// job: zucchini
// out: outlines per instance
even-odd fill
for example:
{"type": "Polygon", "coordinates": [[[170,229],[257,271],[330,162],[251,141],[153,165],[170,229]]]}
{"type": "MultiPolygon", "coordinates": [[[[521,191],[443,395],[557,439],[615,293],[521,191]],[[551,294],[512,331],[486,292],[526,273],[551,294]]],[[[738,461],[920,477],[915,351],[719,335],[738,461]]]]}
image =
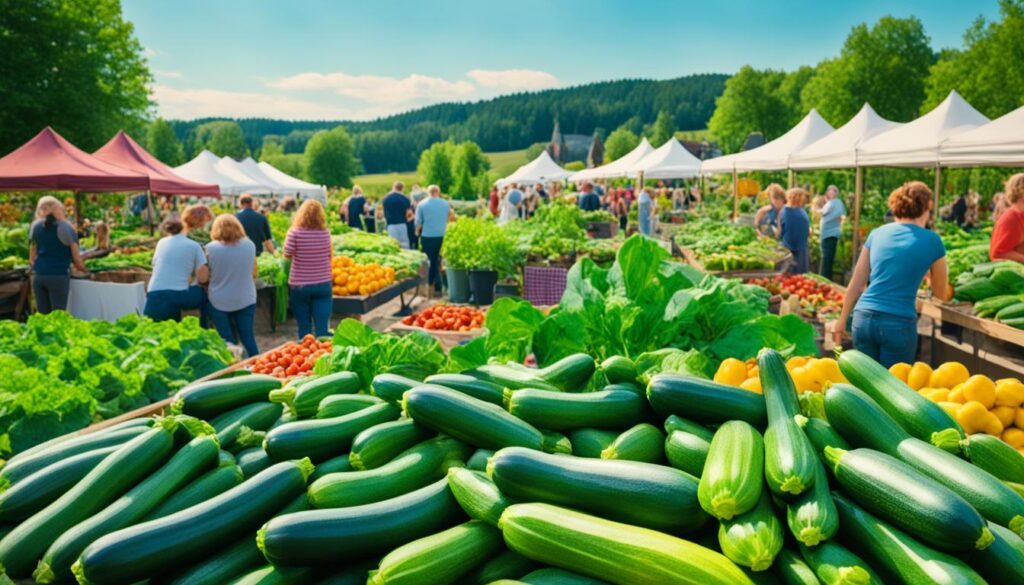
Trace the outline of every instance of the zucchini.
{"type": "Polygon", "coordinates": [[[465,585],[488,585],[496,581],[504,579],[511,580],[516,580],[533,571],[538,567],[537,563],[513,551],[507,549],[478,566],[465,576],[462,581],[465,585]]]}
{"type": "Polygon", "coordinates": [[[311,484],[318,479],[328,474],[353,471],[353,468],[347,454],[343,454],[316,465],[315,470],[307,482],[311,484]]]}
{"type": "Polygon", "coordinates": [[[584,353],[577,353],[565,357],[543,368],[538,369],[537,373],[543,379],[552,384],[560,390],[570,392],[579,392],[583,390],[596,370],[596,365],[592,357],[584,353]]]}
{"type": "Polygon", "coordinates": [[[603,391],[609,391],[613,390],[628,391],[643,397],[646,401],[646,390],[635,383],[617,383],[615,384],[607,384],[600,389],[603,391]]]}
{"type": "Polygon", "coordinates": [[[536,427],[556,431],[564,431],[583,428],[594,428],[618,430],[628,428],[641,422],[644,418],[646,407],[645,399],[638,394],[627,390],[611,390],[583,393],[571,393],[524,389],[516,391],[509,391],[506,395],[508,399],[507,408],[510,413],[536,427]]]}
{"type": "MultiPolygon", "coordinates": [[[[13,455],[5,462],[5,466],[21,465],[23,460],[34,457],[44,451],[49,451],[59,444],[66,443],[62,448],[69,447],[81,441],[90,441],[102,435],[123,430],[128,428],[147,427],[152,427],[155,422],[155,418],[150,417],[146,418],[135,418],[90,432],[75,431],[61,435],[13,455]]],[[[101,447],[95,445],[80,449],[77,444],[70,452],[66,452],[65,456],[101,447]]]]}
{"type": "Polygon", "coordinates": [[[356,394],[361,388],[362,384],[358,375],[348,371],[342,371],[323,376],[319,376],[299,386],[288,386],[270,391],[268,399],[272,402],[285,404],[296,418],[307,418],[317,414],[318,408],[323,399],[332,395],[356,394]]]}
{"type": "Polygon", "coordinates": [[[962,428],[942,407],[912,389],[893,375],[884,367],[866,355],[856,350],[849,350],[841,353],[838,359],[840,370],[850,383],[867,394],[907,432],[917,438],[948,450],[957,451],[958,442],[964,435],[962,428]]]}
{"type": "Polygon", "coordinates": [[[654,463],[659,463],[665,460],[664,447],[665,435],[656,427],[647,423],[641,423],[618,435],[614,441],[600,453],[600,459],[615,459],[654,463]]]}
{"type": "Polygon", "coordinates": [[[682,584],[705,585],[751,585],[750,579],[730,561],[720,554],[695,544],[660,532],[611,521],[571,510],[541,503],[514,504],[505,510],[499,522],[507,547],[531,559],[585,575],[620,584],[647,585],[682,584]]]}
{"type": "Polygon", "coordinates": [[[922,583],[941,585],[954,585],[967,584],[982,585],[986,583],[973,569],[955,557],[935,550],[922,544],[899,529],[870,514],[843,495],[832,493],[840,518],[840,534],[842,541],[847,543],[863,557],[875,570],[880,571],[885,582],[922,583]]]}
{"type": "Polygon", "coordinates": [[[179,424],[179,418],[168,418],[161,421],[157,427],[145,431],[108,456],[71,489],[41,511],[19,525],[0,541],[0,562],[10,578],[27,578],[47,548],[65,531],[103,509],[139,481],[165,462],[174,448],[174,434],[179,424]]]}
{"type": "Polygon", "coordinates": [[[814,572],[823,585],[883,585],[883,580],[858,556],[840,544],[833,542],[824,542],[818,546],[810,547],[799,545],[803,558],[814,572]]]}
{"type": "Polygon", "coordinates": [[[72,570],[80,582],[126,584],[158,576],[208,557],[228,543],[247,536],[274,514],[297,499],[304,491],[307,478],[314,469],[308,459],[278,463],[238,486],[211,499],[171,515],[116,531],[97,540],[87,547],[72,570]]]}
{"type": "Polygon", "coordinates": [[[1024,317],[1024,302],[1019,302],[1009,305],[998,310],[995,315],[995,319],[1003,322],[1024,317]]]}
{"type": "Polygon", "coordinates": [[[239,452],[236,456],[237,463],[245,479],[249,479],[268,468],[273,463],[263,447],[254,447],[239,452]]]}
{"type": "Polygon", "coordinates": [[[809,441],[793,418],[800,414],[799,402],[794,384],[779,353],[770,349],[763,349],[758,356],[759,375],[765,399],[768,422],[768,428],[764,435],[765,481],[774,494],[781,496],[801,494],[813,485],[818,460],[809,441]]]}
{"type": "MultiPolygon", "coordinates": [[[[233,453],[224,450],[220,450],[218,454],[218,467],[229,467],[237,464],[237,461],[233,453]]],[[[240,432],[240,436],[246,432],[244,428],[240,432]]]]}
{"type": "Polygon", "coordinates": [[[638,376],[635,363],[630,358],[622,356],[611,356],[603,361],[600,365],[599,369],[603,372],[607,380],[611,384],[626,383],[636,383],[638,376]]]}
{"type": "Polygon", "coordinates": [[[74,580],[70,568],[85,548],[98,538],[137,522],[178,489],[199,476],[207,470],[216,468],[219,450],[215,436],[201,436],[195,438],[175,453],[168,462],[100,512],[81,522],[65,532],[49,547],[33,575],[37,583],[74,580]]]}
{"type": "Polygon", "coordinates": [[[522,577],[522,579],[513,583],[519,584],[536,585],[608,585],[607,582],[557,568],[550,567],[535,570],[522,577]]]}
{"type": "Polygon", "coordinates": [[[580,457],[600,458],[601,452],[612,444],[618,436],[618,432],[596,429],[578,429],[569,432],[568,438],[571,444],[573,455],[580,457]]]}
{"type": "Polygon", "coordinates": [[[675,415],[669,415],[664,422],[663,427],[666,433],[670,434],[674,431],[684,431],[706,440],[709,444],[715,432],[707,427],[675,415]]]}
{"type": "Polygon", "coordinates": [[[854,447],[866,447],[893,455],[898,444],[911,436],[875,401],[867,394],[852,386],[840,383],[833,385],[826,390],[824,402],[828,422],[838,434],[852,442],[854,447]]]}
{"type": "Polygon", "coordinates": [[[986,434],[980,433],[969,436],[961,442],[961,450],[971,463],[999,479],[1016,483],[1024,483],[1024,455],[999,438],[986,434]]]}
{"type": "Polygon", "coordinates": [[[270,520],[257,534],[257,541],[266,558],[275,565],[290,566],[336,566],[370,558],[422,537],[438,532],[459,522],[465,517],[451,493],[446,478],[425,487],[395,498],[361,506],[306,511],[283,515],[270,520]]]}
{"type": "Polygon", "coordinates": [[[790,531],[797,541],[804,545],[813,547],[832,538],[838,530],[838,515],[831,497],[825,468],[822,462],[815,460],[816,477],[813,486],[787,505],[787,523],[790,531]]]}
{"type": "Polygon", "coordinates": [[[540,375],[536,370],[529,368],[520,368],[499,364],[487,364],[477,368],[469,370],[462,373],[477,379],[487,381],[509,389],[516,390],[527,388],[555,391],[559,392],[560,388],[544,379],[540,375]]]}
{"type": "Polygon", "coordinates": [[[458,582],[484,559],[492,557],[503,549],[502,534],[497,528],[479,520],[471,520],[466,523],[458,525],[438,533],[404,544],[386,555],[382,560],[378,569],[370,573],[367,585],[448,585],[458,582]]]}
{"type": "Polygon", "coordinates": [[[826,447],[825,454],[839,483],[850,496],[867,510],[936,548],[949,551],[982,550],[992,543],[993,537],[984,520],[968,502],[949,489],[895,458],[880,452],[867,449],[844,450],[826,447]]]}
{"type": "Polygon", "coordinates": [[[365,470],[379,467],[387,463],[403,452],[434,436],[434,433],[419,425],[410,419],[404,418],[399,420],[382,423],[361,431],[353,440],[349,458],[352,468],[358,470],[365,470]]]}
{"type": "Polygon", "coordinates": [[[402,414],[393,404],[383,403],[343,416],[327,419],[310,419],[287,423],[268,432],[263,448],[272,460],[279,461],[304,457],[308,457],[314,462],[324,461],[348,451],[354,438],[358,433],[379,423],[395,420],[402,414]]]}
{"type": "Polygon", "coordinates": [[[813,570],[809,567],[800,555],[785,547],[777,557],[774,565],[776,573],[779,575],[781,581],[787,585],[821,585],[813,570]]]}
{"type": "Polygon", "coordinates": [[[378,566],[378,561],[375,559],[370,561],[366,561],[352,565],[340,571],[316,581],[316,585],[366,585],[369,573],[378,566]]]}
{"type": "Polygon", "coordinates": [[[445,477],[449,466],[460,465],[469,454],[468,447],[454,440],[445,438],[425,442],[407,451],[392,461],[375,469],[328,474],[316,480],[309,486],[308,495],[311,506],[319,509],[357,506],[381,501],[414,491],[445,477]]]}
{"type": "Polygon", "coordinates": [[[292,568],[276,567],[272,565],[267,565],[250,572],[232,581],[230,585],[288,585],[294,583],[304,583],[309,582],[315,577],[316,573],[313,569],[305,568],[292,568]]]}
{"type": "Polygon", "coordinates": [[[485,449],[477,449],[470,457],[467,461],[465,467],[468,469],[478,471],[485,471],[486,469],[488,459],[494,454],[494,451],[485,449]]]}
{"type": "Polygon", "coordinates": [[[383,402],[383,400],[375,396],[363,394],[340,394],[325,397],[320,403],[316,414],[316,418],[332,418],[346,415],[383,402]]]}
{"type": "Polygon", "coordinates": [[[425,384],[437,385],[454,390],[475,398],[501,406],[504,406],[504,394],[502,386],[492,382],[481,380],[465,374],[437,374],[428,377],[424,380],[425,384]]]}
{"type": "Polygon", "coordinates": [[[1024,541],[1015,533],[991,521],[988,525],[994,537],[994,543],[983,551],[974,551],[960,555],[962,560],[973,568],[991,583],[1024,583],[1024,541]]]}
{"type": "Polygon", "coordinates": [[[702,474],[710,446],[710,441],[696,435],[683,430],[671,431],[665,441],[664,450],[670,466],[699,478],[702,474]]]}
{"type": "Polygon", "coordinates": [[[222,466],[208,472],[183,487],[161,503],[144,517],[143,522],[167,516],[205,501],[225,492],[241,483],[244,479],[241,468],[237,465],[222,466]]]}
{"type": "Polygon", "coordinates": [[[450,489],[456,500],[466,514],[471,518],[483,521],[496,526],[502,512],[512,503],[498,488],[492,480],[483,472],[457,467],[450,467],[447,473],[447,477],[450,489]]]}
{"type": "Polygon", "coordinates": [[[423,383],[397,374],[387,373],[382,373],[375,376],[371,382],[371,390],[373,395],[393,404],[400,405],[404,394],[408,390],[423,383]]]}
{"type": "Polygon", "coordinates": [[[579,509],[609,519],[669,532],[689,532],[702,526],[707,518],[697,499],[697,480],[691,475],[668,467],[634,461],[616,461],[547,454],[521,448],[506,448],[497,452],[489,462],[488,472],[500,492],[515,500],[547,503],[579,509]]]}
{"type": "Polygon", "coordinates": [[[665,417],[673,414],[701,424],[716,425],[739,419],[759,429],[766,427],[767,419],[765,401],[762,395],[745,390],[728,386],[692,376],[672,374],[658,374],[652,378],[647,389],[647,395],[652,408],[659,415],[665,417]]]}
{"type": "Polygon", "coordinates": [[[273,376],[261,374],[252,374],[198,383],[185,388],[177,393],[171,410],[202,419],[209,420],[238,407],[253,403],[266,401],[270,391],[281,387],[281,381],[273,376]]]}
{"type": "Polygon", "coordinates": [[[764,449],[762,436],[749,424],[742,421],[730,421],[721,426],[716,432],[710,446],[706,463],[699,481],[698,496],[702,508],[708,513],[721,520],[727,520],[750,510],[759,502],[764,482],[764,449]]]}
{"type": "Polygon", "coordinates": [[[0,493],[0,522],[19,522],[28,518],[43,509],[71,488],[109,455],[117,450],[120,446],[110,446],[74,455],[44,468],[25,478],[6,490],[0,493]]]}
{"type": "Polygon", "coordinates": [[[809,418],[802,415],[797,415],[794,419],[800,427],[817,453],[820,459],[823,455],[824,447],[834,447],[849,450],[851,447],[843,437],[837,433],[834,427],[828,422],[819,418],[809,418]]]}
{"type": "Polygon", "coordinates": [[[756,572],[764,571],[770,568],[782,547],[784,539],[783,529],[773,509],[769,492],[763,489],[756,505],[751,509],[728,520],[722,520],[719,527],[718,540],[721,551],[729,559],[738,565],[749,568],[756,572]]]}
{"type": "Polygon", "coordinates": [[[211,420],[210,424],[216,432],[221,448],[226,449],[231,449],[238,438],[242,427],[247,427],[254,431],[264,431],[270,428],[281,415],[282,411],[281,405],[268,402],[254,402],[229,411],[211,420]]]}
{"type": "Polygon", "coordinates": [[[403,409],[406,415],[423,426],[465,442],[475,447],[495,450],[509,446],[522,446],[542,451],[545,445],[544,435],[532,425],[513,416],[499,406],[473,398],[453,390],[438,386],[421,385],[405,393],[403,400],[403,409]]]}

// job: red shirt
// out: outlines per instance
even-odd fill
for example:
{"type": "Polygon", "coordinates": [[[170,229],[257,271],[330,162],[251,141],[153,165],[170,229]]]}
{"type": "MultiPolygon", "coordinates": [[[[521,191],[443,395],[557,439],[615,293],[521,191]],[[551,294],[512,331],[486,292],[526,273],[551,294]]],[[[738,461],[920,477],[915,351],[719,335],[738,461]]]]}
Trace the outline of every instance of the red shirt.
{"type": "Polygon", "coordinates": [[[499,204],[500,202],[497,190],[493,190],[490,192],[489,207],[490,211],[492,215],[497,216],[499,209],[499,204]]]}
{"type": "Polygon", "coordinates": [[[992,233],[990,245],[990,259],[994,261],[1000,259],[1005,253],[1013,251],[1024,244],[1024,213],[1015,207],[1011,207],[1004,212],[995,225],[992,233]]]}

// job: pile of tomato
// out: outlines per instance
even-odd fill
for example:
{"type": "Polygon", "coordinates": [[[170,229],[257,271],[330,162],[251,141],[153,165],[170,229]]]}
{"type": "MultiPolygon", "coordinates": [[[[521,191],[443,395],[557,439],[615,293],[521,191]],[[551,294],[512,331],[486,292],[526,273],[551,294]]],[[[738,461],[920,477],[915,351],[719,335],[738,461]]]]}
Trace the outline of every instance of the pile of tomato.
{"type": "Polygon", "coordinates": [[[279,348],[261,355],[254,359],[251,365],[252,372],[266,374],[283,379],[310,372],[320,356],[331,353],[332,345],[330,341],[320,341],[312,335],[307,335],[299,342],[290,342],[279,348]]]}
{"type": "Polygon", "coordinates": [[[480,327],[484,324],[485,312],[466,306],[458,306],[439,304],[426,309],[418,314],[408,316],[401,320],[403,324],[431,330],[444,331],[469,331],[480,327]]]}
{"type": "Polygon", "coordinates": [[[844,294],[829,284],[816,279],[801,275],[784,274],[763,278],[752,278],[747,280],[747,284],[754,284],[764,288],[774,295],[795,295],[800,299],[801,307],[807,310],[820,313],[825,312],[840,311],[844,300],[844,294]]]}

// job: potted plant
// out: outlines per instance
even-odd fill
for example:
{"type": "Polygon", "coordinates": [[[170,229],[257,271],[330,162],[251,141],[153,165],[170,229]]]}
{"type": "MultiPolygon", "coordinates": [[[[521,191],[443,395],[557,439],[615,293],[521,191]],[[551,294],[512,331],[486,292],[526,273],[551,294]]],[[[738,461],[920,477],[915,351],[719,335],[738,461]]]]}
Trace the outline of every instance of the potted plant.
{"type": "Polygon", "coordinates": [[[473,248],[474,255],[469,264],[469,285],[474,305],[488,305],[493,303],[496,284],[500,276],[510,276],[515,273],[517,250],[517,243],[515,238],[510,232],[495,224],[484,220],[474,220],[480,222],[480,235],[473,248]]]}
{"type": "Polygon", "coordinates": [[[444,271],[448,292],[449,301],[455,303],[465,303],[469,301],[470,292],[469,287],[469,270],[474,254],[475,243],[479,238],[482,232],[482,226],[472,218],[460,218],[448,226],[445,235],[441,252],[444,265],[444,271]]]}

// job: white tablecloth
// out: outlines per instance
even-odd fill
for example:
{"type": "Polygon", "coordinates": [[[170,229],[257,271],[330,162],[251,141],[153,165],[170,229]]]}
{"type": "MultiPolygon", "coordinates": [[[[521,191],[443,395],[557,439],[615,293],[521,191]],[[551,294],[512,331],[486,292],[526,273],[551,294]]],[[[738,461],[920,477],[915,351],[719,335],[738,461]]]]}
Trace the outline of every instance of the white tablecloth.
{"type": "Polygon", "coordinates": [[[104,320],[112,322],[123,316],[130,314],[142,315],[145,305],[146,295],[145,284],[141,282],[133,283],[111,283],[77,279],[71,279],[68,303],[68,312],[82,320],[104,320]]]}

